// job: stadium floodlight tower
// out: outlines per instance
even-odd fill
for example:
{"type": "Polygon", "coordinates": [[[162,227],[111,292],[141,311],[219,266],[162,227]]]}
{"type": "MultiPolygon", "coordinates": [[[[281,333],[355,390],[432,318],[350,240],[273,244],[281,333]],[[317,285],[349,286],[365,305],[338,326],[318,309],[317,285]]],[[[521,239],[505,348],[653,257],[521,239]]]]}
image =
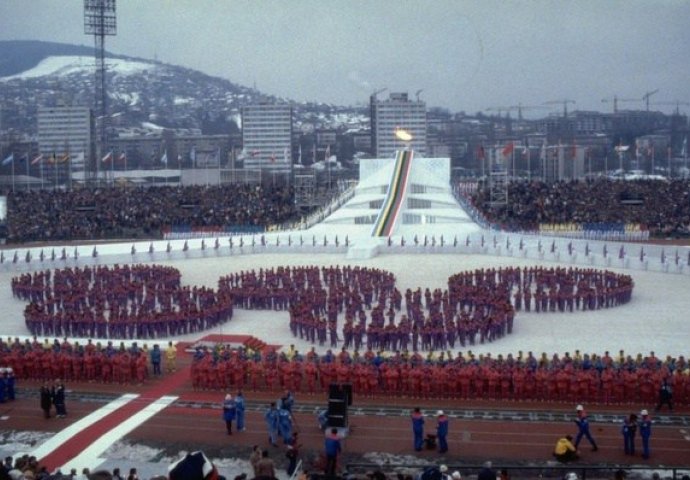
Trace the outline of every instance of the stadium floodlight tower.
{"type": "Polygon", "coordinates": [[[105,56],[105,36],[115,36],[117,31],[116,12],[116,0],[84,0],[84,34],[93,35],[95,43],[95,85],[94,108],[98,123],[97,127],[96,152],[89,160],[90,165],[85,169],[86,182],[98,180],[99,161],[106,149],[107,115],[106,73],[105,56]]]}

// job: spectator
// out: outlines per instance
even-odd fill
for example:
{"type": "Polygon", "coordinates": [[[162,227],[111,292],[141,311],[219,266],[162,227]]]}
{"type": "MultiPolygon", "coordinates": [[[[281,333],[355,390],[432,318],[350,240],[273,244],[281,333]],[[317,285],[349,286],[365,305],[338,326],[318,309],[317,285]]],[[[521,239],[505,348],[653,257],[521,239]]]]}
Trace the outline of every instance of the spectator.
{"type": "Polygon", "coordinates": [[[251,464],[253,471],[253,477],[257,477],[257,469],[258,463],[262,457],[262,450],[258,445],[254,445],[251,453],[249,459],[249,463],[251,464]]]}
{"type": "Polygon", "coordinates": [[[492,468],[492,461],[486,461],[483,466],[483,467],[478,474],[477,480],[496,480],[497,476],[495,471],[492,468]]]}
{"type": "Polygon", "coordinates": [[[337,428],[332,428],[325,438],[325,452],[326,458],[325,475],[335,475],[338,457],[342,450],[341,443],[337,428]]]}
{"type": "Polygon", "coordinates": [[[262,458],[258,461],[256,469],[256,477],[275,478],[275,465],[273,461],[269,456],[268,450],[262,451],[262,458]]]}

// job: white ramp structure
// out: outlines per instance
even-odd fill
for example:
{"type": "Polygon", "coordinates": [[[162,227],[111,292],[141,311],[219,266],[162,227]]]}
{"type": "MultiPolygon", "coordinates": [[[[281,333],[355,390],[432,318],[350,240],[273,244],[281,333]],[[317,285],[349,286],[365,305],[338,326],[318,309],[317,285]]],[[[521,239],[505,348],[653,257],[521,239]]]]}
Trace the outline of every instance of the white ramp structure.
{"type": "MultiPolygon", "coordinates": [[[[416,235],[434,235],[445,234],[447,239],[454,235],[463,235],[479,231],[479,227],[461,207],[453,196],[450,184],[450,158],[417,158],[412,150],[398,151],[395,158],[364,159],[360,161],[360,180],[352,199],[312,229],[320,233],[332,232],[346,226],[355,249],[373,250],[383,239],[400,236],[410,239],[416,235]]],[[[375,251],[363,256],[376,255],[375,251]]],[[[355,254],[357,258],[363,255],[355,254]]]]}

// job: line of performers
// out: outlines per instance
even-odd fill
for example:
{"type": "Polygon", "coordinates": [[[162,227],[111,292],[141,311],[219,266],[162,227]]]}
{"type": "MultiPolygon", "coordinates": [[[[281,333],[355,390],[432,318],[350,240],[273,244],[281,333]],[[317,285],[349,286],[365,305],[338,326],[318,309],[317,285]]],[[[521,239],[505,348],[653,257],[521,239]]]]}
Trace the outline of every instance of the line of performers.
{"type": "Polygon", "coordinates": [[[660,385],[667,384],[673,389],[676,403],[690,405],[690,366],[683,357],[659,359],[652,352],[646,356],[639,354],[635,357],[620,352],[616,355],[583,354],[578,351],[560,356],[535,356],[531,353],[494,357],[490,354],[476,356],[470,351],[453,356],[450,352],[423,354],[404,351],[389,355],[369,349],[362,354],[357,351],[351,353],[344,348],[336,354],[330,350],[321,357],[313,349],[305,355],[293,349],[285,353],[249,354],[241,349],[230,349],[219,346],[215,349],[198,347],[191,370],[192,383],[195,389],[223,390],[234,388],[249,390],[279,391],[283,389],[314,394],[325,392],[331,383],[351,383],[356,394],[367,396],[406,396],[412,398],[439,398],[558,401],[568,402],[583,401],[611,404],[654,403],[660,385]]]}
{"type": "Polygon", "coordinates": [[[71,343],[66,339],[60,342],[56,339],[52,343],[47,339],[42,343],[35,338],[21,343],[19,339],[4,341],[0,338],[0,367],[4,367],[13,373],[14,378],[25,380],[50,380],[59,378],[72,383],[79,382],[115,383],[124,384],[143,383],[149,378],[152,369],[155,376],[161,373],[160,365],[164,359],[167,370],[171,372],[175,369],[176,349],[170,342],[165,352],[156,345],[150,350],[146,344],[139,346],[135,341],[128,349],[122,344],[116,347],[111,340],[104,345],[89,339],[86,343],[81,345],[77,342],[71,343]]]}

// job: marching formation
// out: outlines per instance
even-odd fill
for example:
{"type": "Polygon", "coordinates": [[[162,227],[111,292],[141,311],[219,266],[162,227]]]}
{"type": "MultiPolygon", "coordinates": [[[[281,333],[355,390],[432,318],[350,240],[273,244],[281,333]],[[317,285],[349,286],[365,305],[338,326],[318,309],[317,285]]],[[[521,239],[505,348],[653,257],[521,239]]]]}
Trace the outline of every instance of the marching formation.
{"type": "Polygon", "coordinates": [[[533,267],[529,268],[508,267],[459,273],[449,278],[447,290],[407,289],[403,296],[395,286],[395,278],[391,273],[377,269],[338,267],[283,267],[243,272],[221,278],[218,291],[230,291],[238,308],[278,310],[289,310],[291,331],[295,336],[323,346],[394,351],[399,350],[424,351],[453,349],[492,341],[512,332],[516,311],[567,312],[608,308],[629,302],[634,284],[630,276],[590,269],[533,267]],[[339,329],[338,316],[344,314],[344,324],[339,329]]]}
{"type": "Polygon", "coordinates": [[[102,266],[40,271],[21,275],[12,279],[12,290],[14,297],[30,302],[24,313],[27,329],[36,336],[79,337],[129,339],[146,339],[173,336],[205,330],[227,321],[233,316],[232,296],[203,287],[183,287],[180,282],[181,274],[177,269],[155,265],[115,265],[111,267],[102,266]]]}
{"type": "Polygon", "coordinates": [[[442,350],[494,341],[512,332],[516,311],[568,312],[612,307],[629,302],[634,284],[630,276],[590,269],[530,267],[520,268],[479,269],[450,276],[447,290],[407,289],[404,295],[396,288],[394,275],[388,271],[356,267],[282,267],[241,272],[220,278],[217,291],[203,287],[180,286],[180,271],[170,267],[139,265],[117,265],[40,271],[12,278],[12,290],[14,297],[30,302],[24,312],[27,328],[35,336],[153,339],[202,331],[229,321],[235,305],[239,308],[289,311],[291,332],[296,336],[322,346],[383,350],[442,350]],[[338,317],[344,315],[343,325],[339,328],[338,317]]]}

